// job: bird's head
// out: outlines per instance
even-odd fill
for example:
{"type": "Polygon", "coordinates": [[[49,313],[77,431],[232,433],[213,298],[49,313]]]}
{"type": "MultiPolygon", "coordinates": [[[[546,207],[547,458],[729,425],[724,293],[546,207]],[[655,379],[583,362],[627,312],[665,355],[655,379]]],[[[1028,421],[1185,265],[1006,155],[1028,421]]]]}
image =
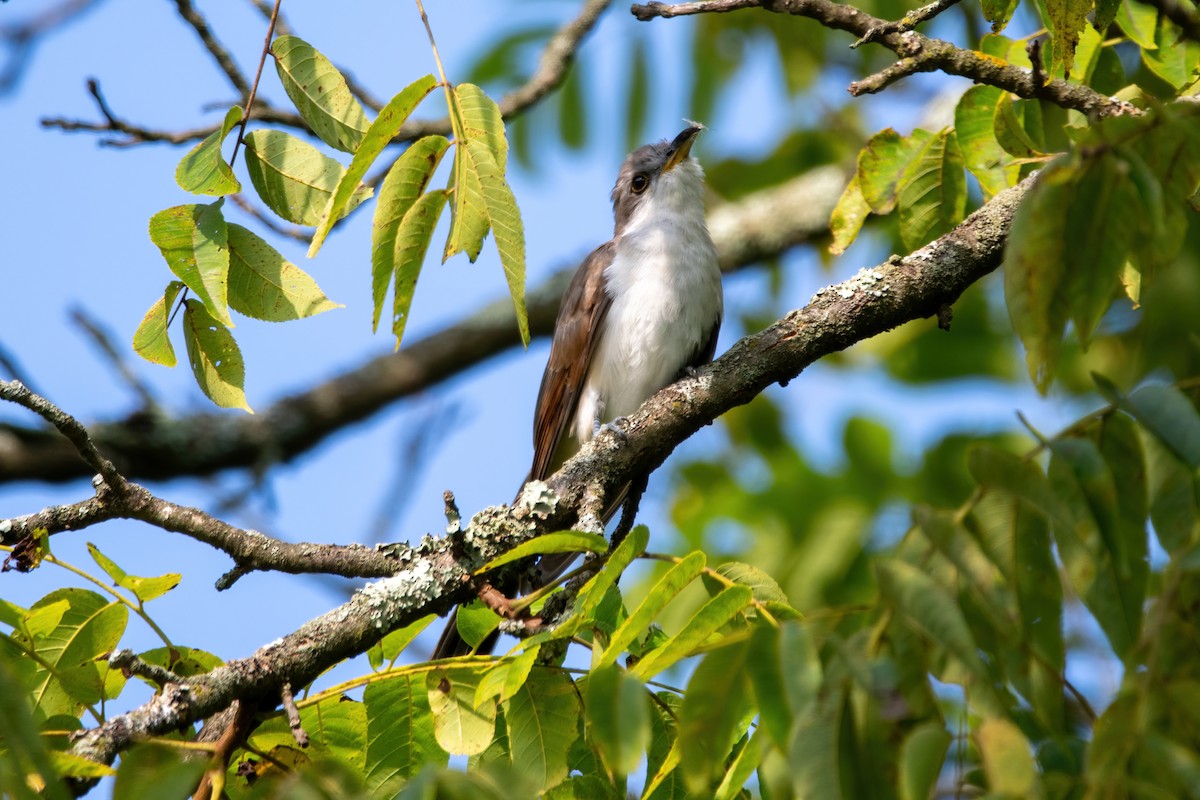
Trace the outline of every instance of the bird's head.
{"type": "Polygon", "coordinates": [[[624,161],[611,195],[614,212],[615,231],[618,236],[627,228],[660,213],[675,214],[703,214],[704,206],[703,172],[697,161],[690,157],[690,148],[703,127],[692,123],[670,142],[665,140],[643,146],[633,151],[624,161]]]}

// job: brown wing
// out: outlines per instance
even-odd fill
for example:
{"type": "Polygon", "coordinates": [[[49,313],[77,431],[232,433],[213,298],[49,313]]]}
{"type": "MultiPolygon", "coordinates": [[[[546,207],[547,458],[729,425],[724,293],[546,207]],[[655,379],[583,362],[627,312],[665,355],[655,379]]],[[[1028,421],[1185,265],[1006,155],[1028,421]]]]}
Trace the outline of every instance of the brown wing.
{"type": "Polygon", "coordinates": [[[534,454],[530,479],[544,479],[560,465],[561,459],[555,457],[565,432],[573,418],[603,322],[612,302],[605,289],[604,270],[613,260],[614,244],[610,241],[592,252],[577,271],[563,297],[557,319],[550,353],[539,391],[534,420],[534,454]]]}

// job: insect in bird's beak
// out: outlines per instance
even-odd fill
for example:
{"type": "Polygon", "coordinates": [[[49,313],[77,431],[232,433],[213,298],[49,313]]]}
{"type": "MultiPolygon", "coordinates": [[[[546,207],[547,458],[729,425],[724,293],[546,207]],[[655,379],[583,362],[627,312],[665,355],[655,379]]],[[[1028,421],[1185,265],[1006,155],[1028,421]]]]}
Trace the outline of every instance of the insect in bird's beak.
{"type": "Polygon", "coordinates": [[[689,156],[691,147],[696,137],[703,129],[701,125],[692,124],[678,135],[671,143],[667,158],[659,174],[665,174],[671,170],[689,156]]]}

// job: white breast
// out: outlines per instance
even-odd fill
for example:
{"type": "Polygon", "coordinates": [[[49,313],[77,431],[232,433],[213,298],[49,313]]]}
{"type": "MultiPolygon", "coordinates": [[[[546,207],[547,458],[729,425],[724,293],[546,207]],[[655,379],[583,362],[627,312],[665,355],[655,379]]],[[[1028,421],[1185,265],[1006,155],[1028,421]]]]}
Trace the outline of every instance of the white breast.
{"type": "Polygon", "coordinates": [[[693,356],[706,342],[722,312],[721,278],[714,247],[704,222],[702,178],[698,165],[690,158],[658,181],[653,197],[647,197],[618,239],[614,259],[604,272],[612,301],[570,431],[580,443],[590,440],[596,418],[603,422],[633,413],[649,396],[675,379],[693,356]]]}

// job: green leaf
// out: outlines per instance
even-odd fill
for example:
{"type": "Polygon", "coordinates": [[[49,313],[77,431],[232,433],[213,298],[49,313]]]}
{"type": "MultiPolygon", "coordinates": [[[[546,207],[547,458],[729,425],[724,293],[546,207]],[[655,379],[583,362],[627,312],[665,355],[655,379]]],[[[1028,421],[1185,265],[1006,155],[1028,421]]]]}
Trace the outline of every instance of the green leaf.
{"type": "Polygon", "coordinates": [[[228,227],[228,242],[230,254],[229,285],[229,305],[246,316],[266,321],[279,322],[305,318],[343,306],[328,299],[310,275],[286,259],[268,243],[251,231],[239,225],[230,223],[228,227]]]}
{"type": "Polygon", "coordinates": [[[458,607],[455,613],[455,622],[458,631],[464,640],[473,648],[477,647],[490,633],[496,629],[501,619],[495,612],[488,608],[479,601],[474,602],[458,607]]]}
{"type": "Polygon", "coordinates": [[[1126,5],[1119,0],[1096,0],[1092,23],[1092,30],[1102,37],[1107,33],[1108,29],[1113,22],[1121,6],[1126,5]]]}
{"type": "Polygon", "coordinates": [[[422,631],[438,617],[434,614],[429,614],[414,622],[387,635],[368,650],[367,655],[372,668],[378,670],[385,662],[392,663],[422,631]]]}
{"type": "Polygon", "coordinates": [[[1149,513],[1156,535],[1164,549],[1174,557],[1189,544],[1200,540],[1200,498],[1195,473],[1189,469],[1157,438],[1142,428],[1142,444],[1146,459],[1146,481],[1148,489],[1149,513]]]}
{"type": "Polygon", "coordinates": [[[1008,93],[1002,92],[994,109],[993,124],[995,139],[1002,149],[1013,156],[1023,159],[1039,158],[1045,155],[1034,141],[1018,113],[1016,105],[1008,93]]]}
{"type": "Polygon", "coordinates": [[[481,675],[476,669],[448,669],[443,668],[433,670],[428,674],[426,684],[429,705],[434,717],[434,730],[437,743],[450,754],[469,755],[482,753],[492,741],[496,724],[496,707],[494,703],[487,703],[477,709],[474,704],[474,698],[481,675]]]}
{"type": "Polygon", "coordinates": [[[889,213],[896,207],[899,183],[920,151],[928,144],[933,135],[926,131],[917,128],[910,137],[902,137],[890,127],[874,135],[867,143],[858,156],[857,175],[863,197],[874,213],[882,215],[889,213]]]}
{"type": "Polygon", "coordinates": [[[648,628],[665,606],[699,575],[705,564],[705,556],[703,552],[694,551],[672,566],[667,571],[649,591],[639,606],[614,633],[607,647],[594,663],[595,667],[610,664],[648,628]]]}
{"type": "Polygon", "coordinates": [[[603,567],[584,584],[577,597],[575,605],[575,614],[570,618],[576,622],[558,626],[561,634],[567,636],[573,635],[584,621],[589,620],[601,606],[623,572],[633,561],[644,553],[648,543],[649,531],[644,525],[638,525],[630,533],[607,558],[603,567]]]}
{"type": "Polygon", "coordinates": [[[116,770],[106,765],[66,751],[50,751],[48,754],[53,765],[56,773],[64,777],[76,779],[96,779],[116,776],[116,770]]]}
{"type": "Polygon", "coordinates": [[[448,197],[446,190],[434,190],[421,196],[405,214],[396,234],[394,256],[396,288],[392,316],[392,331],[396,339],[396,348],[400,345],[407,323],[416,285],[432,236],[448,197]]]}
{"type": "Polygon", "coordinates": [[[607,770],[616,777],[616,783],[620,785],[624,777],[634,772],[650,744],[651,735],[649,705],[650,699],[641,681],[612,663],[592,669],[587,680],[586,708],[588,733],[607,770]]]}
{"type": "Polygon", "coordinates": [[[434,722],[424,678],[412,675],[403,675],[367,684],[363,696],[366,713],[367,738],[365,772],[367,786],[374,792],[395,779],[410,779],[424,767],[431,764],[444,766],[448,761],[448,754],[439,747],[435,737],[434,722]]]}
{"type": "Polygon", "coordinates": [[[351,153],[357,150],[368,129],[366,113],[350,91],[344,77],[330,61],[309,44],[295,36],[280,36],[271,44],[271,52],[275,59],[277,72],[285,90],[302,117],[315,134],[330,146],[351,153]]]}
{"type": "Polygon", "coordinates": [[[847,185],[832,213],[830,223],[833,240],[828,248],[832,255],[841,255],[854,242],[872,208],[863,195],[857,171],[847,185]]]}
{"type": "Polygon", "coordinates": [[[149,225],[150,238],[160,250],[170,269],[204,304],[212,315],[227,327],[234,327],[228,313],[227,288],[229,261],[226,224],[221,211],[223,199],[209,205],[192,204],[177,206],[161,211],[152,216],[149,225]]]}
{"type": "MultiPolygon", "coordinates": [[[[244,137],[246,166],[254,188],[265,204],[279,216],[293,223],[314,226],[320,223],[324,211],[344,172],[343,166],[300,139],[278,130],[260,129],[251,132],[244,137]]],[[[348,213],[373,194],[371,187],[359,186],[344,210],[348,213]]]]}
{"type": "Polygon", "coordinates": [[[399,132],[402,126],[415,108],[438,85],[432,75],[427,75],[412,83],[389,101],[372,123],[354,152],[354,156],[330,197],[310,245],[307,255],[310,259],[317,254],[335,222],[345,215],[348,206],[371,165],[399,132]]]}
{"type": "Polygon", "coordinates": [[[484,674],[477,688],[474,702],[477,707],[497,698],[502,703],[510,700],[528,679],[540,651],[540,645],[535,645],[526,649],[516,656],[501,659],[484,674]]]}
{"type": "Polygon", "coordinates": [[[641,797],[645,800],[682,800],[688,796],[679,767],[681,751],[677,733],[678,712],[681,700],[678,695],[664,691],[656,694],[657,702],[651,704],[651,737],[647,757],[645,786],[641,797]]]}
{"type": "Polygon", "coordinates": [[[725,762],[737,736],[741,734],[739,728],[750,705],[749,687],[745,677],[749,648],[744,641],[712,651],[700,662],[687,684],[679,719],[679,739],[681,747],[681,764],[686,784],[692,792],[700,794],[710,791],[712,782],[723,774],[725,762]]]}
{"type": "Polygon", "coordinates": [[[989,675],[979,656],[969,628],[955,599],[927,574],[904,562],[894,559],[879,559],[874,564],[881,595],[886,604],[905,620],[956,657],[969,671],[987,681],[989,675]]]}
{"type": "Polygon", "coordinates": [[[684,657],[690,654],[723,626],[735,617],[751,603],[752,595],[750,588],[745,586],[737,586],[728,588],[714,596],[692,617],[678,634],[670,638],[666,644],[653,651],[631,668],[631,674],[642,680],[647,680],[668,668],[684,657]]]}
{"type": "Polygon", "coordinates": [[[989,789],[995,795],[1013,797],[1038,797],[1038,774],[1029,743],[1021,732],[1013,723],[1001,718],[989,718],[980,723],[975,736],[981,755],[989,789]]]}
{"type": "Polygon", "coordinates": [[[905,739],[901,749],[899,764],[899,787],[900,800],[928,800],[942,770],[952,737],[940,722],[927,722],[912,730],[905,739]]]}
{"type": "Polygon", "coordinates": [[[819,711],[798,718],[787,754],[793,777],[793,793],[795,797],[810,800],[843,800],[839,766],[840,702],[839,698],[835,697],[827,701],[819,711]]]}
{"type": "MultiPolygon", "coordinates": [[[[745,563],[731,561],[720,564],[713,569],[716,573],[737,584],[743,585],[752,589],[754,599],[762,603],[773,602],[788,604],[788,598],[778,583],[771,575],[756,567],[745,563]]],[[[712,594],[723,591],[724,587],[705,576],[706,586],[712,594]]]]}
{"type": "Polygon", "coordinates": [[[151,743],[136,744],[121,753],[115,780],[112,786],[112,796],[122,798],[181,798],[191,796],[208,765],[206,760],[192,757],[180,748],[151,743]]]}
{"type": "Polygon", "coordinates": [[[148,578],[129,575],[114,562],[103,554],[96,546],[89,542],[87,547],[93,559],[109,576],[117,586],[127,589],[134,593],[140,603],[144,603],[163,595],[175,587],[183,577],[179,574],[171,573],[156,577],[148,578]]]}
{"type": "Polygon", "coordinates": [[[456,151],[448,190],[451,198],[451,219],[450,228],[442,258],[443,264],[457,253],[464,252],[473,264],[482,250],[483,243],[490,226],[481,180],[461,142],[456,142],[456,151]]]}
{"type": "MultiPolygon", "coordinates": [[[[388,287],[396,270],[396,240],[403,221],[412,206],[425,190],[449,145],[448,140],[440,136],[427,136],[413,143],[392,166],[380,187],[374,215],[372,239],[372,282],[374,305],[373,330],[377,328],[388,287]]],[[[433,224],[429,224],[428,228],[431,236],[433,224]]],[[[425,255],[422,249],[421,261],[425,255]]]]}
{"type": "Polygon", "coordinates": [[[187,300],[185,304],[184,321],[185,342],[192,371],[200,388],[216,405],[226,408],[240,408],[253,413],[246,401],[244,390],[244,363],[239,349],[230,331],[210,315],[204,305],[194,300],[187,300]]]}
{"type": "Polygon", "coordinates": [[[488,223],[493,233],[513,302],[519,330],[524,344],[528,345],[530,338],[525,300],[525,249],[524,230],[515,198],[488,145],[478,140],[467,140],[459,153],[464,159],[468,172],[478,177],[488,223]]]}
{"type": "Polygon", "coordinates": [[[1072,245],[1063,248],[1066,291],[1071,303],[1071,315],[1082,343],[1087,344],[1102,316],[1108,309],[1117,290],[1121,273],[1134,240],[1140,205],[1126,171],[1119,168],[1123,163],[1112,157],[1101,157],[1088,163],[1077,178],[1073,201],[1067,211],[1063,235],[1072,245]]]}
{"type": "Polygon", "coordinates": [[[465,128],[463,132],[466,139],[480,141],[485,144],[492,154],[501,174],[506,173],[508,147],[504,124],[499,107],[479,86],[467,83],[455,86],[455,93],[465,128]]]}
{"type": "Polygon", "coordinates": [[[749,644],[750,650],[747,662],[747,672],[760,716],[760,721],[781,751],[786,751],[794,721],[800,717],[820,689],[822,678],[820,661],[810,637],[803,627],[797,624],[784,624],[778,629],[764,625],[756,626],[749,644]]]}
{"type": "Polygon", "coordinates": [[[1061,68],[1064,75],[1070,75],[1074,60],[1074,55],[1080,33],[1087,25],[1087,16],[1092,10],[1094,0],[1044,0],[1046,11],[1046,21],[1052,37],[1052,49],[1051,72],[1057,72],[1061,68]]]}
{"type": "Polygon", "coordinates": [[[1064,222],[1066,213],[1075,196],[1074,172],[1065,161],[1057,159],[1039,173],[1038,181],[1029,191],[1015,213],[1006,244],[1004,263],[1005,296],[1011,321],[1025,348],[1029,373],[1040,392],[1045,393],[1056,374],[1070,301],[1066,294],[1064,222]]]}
{"type": "Polygon", "coordinates": [[[505,553],[493,559],[476,571],[474,575],[480,575],[504,565],[515,562],[533,555],[556,553],[578,553],[583,552],[604,553],[607,549],[607,540],[599,534],[571,530],[543,535],[522,543],[505,553]]]}
{"type": "Polygon", "coordinates": [[[168,334],[168,324],[171,311],[180,291],[184,288],[184,283],[177,281],[170,281],[162,296],[157,299],[146,314],[134,335],[133,342],[134,350],[147,361],[174,368],[178,360],[168,334]]]}
{"type": "Polygon", "coordinates": [[[714,800],[731,800],[744,796],[743,791],[763,759],[763,739],[765,735],[759,732],[747,735],[744,745],[733,759],[721,782],[714,793],[714,800]]]}
{"type": "Polygon", "coordinates": [[[189,151],[178,164],[175,176],[178,185],[185,190],[196,194],[220,196],[241,191],[241,185],[234,175],[230,165],[224,159],[221,152],[223,142],[233,128],[242,120],[242,108],[235,106],[227,111],[220,129],[211,134],[189,151]]]}
{"type": "Polygon", "coordinates": [[[177,675],[185,678],[209,672],[224,663],[220,658],[211,653],[197,649],[175,645],[171,647],[159,647],[139,653],[138,657],[144,662],[160,666],[171,671],[177,675]]]}
{"type": "Polygon", "coordinates": [[[1155,34],[1157,27],[1159,13],[1156,7],[1148,4],[1124,2],[1120,4],[1115,16],[1117,22],[1125,34],[1141,47],[1143,51],[1156,49],[1158,45],[1155,34]]]}
{"type": "Polygon", "coordinates": [[[948,232],[964,218],[966,203],[966,187],[963,158],[951,129],[944,129],[923,145],[914,156],[911,168],[907,170],[898,185],[898,200],[900,216],[900,232],[906,248],[913,250],[948,232]]]}
{"type": "Polygon", "coordinates": [[[0,647],[0,719],[5,720],[0,739],[0,794],[19,800],[38,800],[43,797],[52,800],[63,800],[71,796],[57,774],[29,703],[31,688],[18,671],[18,665],[8,654],[5,648],[0,647]],[[32,786],[35,782],[44,785],[44,789],[37,791],[32,786]]]}
{"type": "Polygon", "coordinates": [[[1146,385],[1129,395],[1121,405],[1154,436],[1192,470],[1200,470],[1200,416],[1188,398],[1177,387],[1162,385],[1146,385]]]}
{"type": "Polygon", "coordinates": [[[1122,576],[1120,551],[1122,534],[1118,527],[1116,489],[1112,475],[1094,443],[1085,439],[1068,439],[1052,442],[1048,475],[1051,485],[1063,505],[1066,519],[1055,520],[1054,533],[1059,553],[1072,587],[1095,617],[1118,657],[1123,658],[1137,640],[1141,624],[1146,588],[1146,574],[1122,576]]]}
{"type": "Polygon", "coordinates": [[[52,630],[26,644],[34,649],[40,659],[34,678],[26,687],[27,696],[31,697],[35,713],[47,717],[62,714],[76,715],[83,704],[97,703],[103,696],[105,675],[109,672],[107,663],[96,663],[96,658],[116,648],[127,625],[128,609],[120,603],[111,603],[96,593],[82,589],[66,588],[56,590],[37,601],[32,607],[31,612],[67,600],[68,607],[52,630]]]}
{"type": "Polygon", "coordinates": [[[505,718],[509,742],[509,750],[514,768],[528,777],[535,786],[548,788],[561,783],[568,775],[568,752],[578,735],[579,703],[574,682],[561,671],[542,669],[534,672],[513,695],[505,707],[505,718]]]}
{"type": "Polygon", "coordinates": [[[977,85],[971,87],[963,94],[955,108],[955,134],[966,167],[979,181],[985,201],[1017,182],[1020,172],[1019,167],[1009,164],[1011,158],[996,139],[994,120],[997,106],[1003,94],[1002,90],[989,85],[977,85]]]}

